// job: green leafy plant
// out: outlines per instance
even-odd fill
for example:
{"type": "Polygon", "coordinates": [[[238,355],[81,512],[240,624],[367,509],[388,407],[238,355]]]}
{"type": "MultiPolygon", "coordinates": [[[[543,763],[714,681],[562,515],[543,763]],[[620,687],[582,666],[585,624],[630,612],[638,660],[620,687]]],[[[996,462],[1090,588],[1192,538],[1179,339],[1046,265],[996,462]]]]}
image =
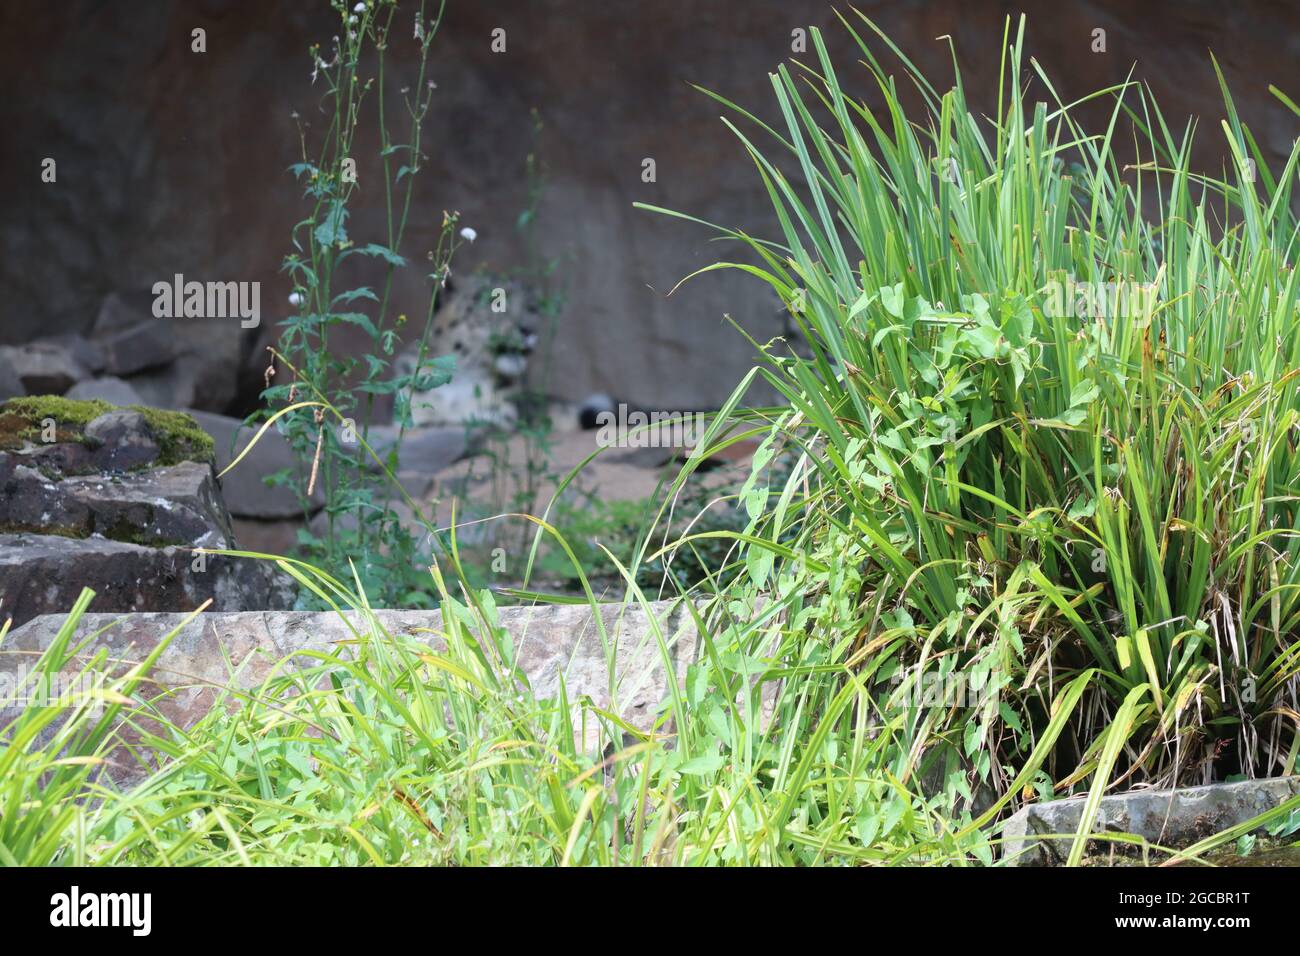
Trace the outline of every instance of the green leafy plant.
{"type": "Polygon", "coordinates": [[[1224,88],[1225,175],[1200,175],[1191,168],[1192,127],[1172,129],[1142,86],[1130,81],[1067,104],[1037,62],[1023,58],[1023,21],[1005,34],[996,115],[985,119],[969,107],[960,72],[946,91],[935,87],[864,15],[840,20],[860,50],[876,108],[848,92],[814,29],[815,62],[780,66],[770,79],[782,124],[775,128],[714,93],[769,195],[781,233],[772,241],[713,225],[748,255],[703,270],[738,269],[767,283],[788,305],[808,350],[806,359],[767,342],[760,374],[789,403],[781,409],[738,411],[747,378],[712,431],[715,442],[738,427],[767,436],[751,484],[741,492],[752,520],[732,537],[743,559],[718,587],[734,600],[761,596],[781,607],[790,627],[830,665],[873,673],[887,714],[906,714],[903,736],[920,772],[970,801],[983,791],[1019,800],[1023,767],[1057,714],[1053,702],[1066,682],[1093,675],[1044,766],[1060,795],[1088,783],[1094,802],[1109,787],[1294,772],[1299,744],[1296,701],[1300,658],[1300,539],[1296,535],[1300,345],[1294,195],[1300,145],[1274,176],[1224,88]],[[978,702],[917,708],[916,683],[926,674],[963,675],[984,689],[978,702]],[[908,113],[897,84],[865,39],[873,33],[897,58],[922,110],[908,113]],[[787,480],[772,480],[764,465],[778,449],[793,450],[800,462],[787,480]],[[1075,117],[1093,101],[1110,104],[1106,127],[1087,131],[1075,117]]]}
{"type": "MultiPolygon", "coordinates": [[[[399,93],[406,112],[406,142],[394,140],[388,110],[395,83],[388,59],[397,7],[385,1],[356,12],[343,3],[333,4],[341,19],[341,34],[327,62],[319,47],[312,47],[313,81],[323,81],[326,124],[310,153],[309,124],[300,123],[303,157],[290,170],[303,186],[310,213],[293,229],[293,251],[283,262],[293,281],[296,313],[287,319],[268,372],[263,419],[274,421],[308,468],[283,473],[275,480],[295,488],[308,515],[313,490],[324,492],[324,520],[320,533],[300,532],[303,554],[342,574],[353,561],[376,602],[427,604],[432,599],[417,570],[420,539],[399,522],[389,482],[374,479],[366,442],[379,395],[393,398],[398,434],[385,455],[390,480],[410,418],[410,397],[446,383],[454,371],[454,358],[430,355],[430,325],[456,249],[461,242],[455,213],[443,213],[435,248],[428,253],[430,290],[415,366],[409,373],[395,374],[390,363],[407,321],[405,314],[394,315],[390,300],[395,272],[410,265],[401,251],[411,217],[414,182],[424,162],[422,147],[434,86],[428,79],[429,52],[443,15],[442,2],[431,19],[422,1],[416,10],[416,37],[420,60],[415,83],[399,93]],[[357,190],[356,147],[366,101],[374,98],[388,227],[380,242],[357,242],[350,233],[350,209],[357,190]],[[360,359],[344,355],[335,347],[341,329],[359,329],[367,342],[360,359]],[[379,291],[352,279],[366,262],[383,270],[379,291]],[[340,412],[338,422],[324,418],[323,403],[340,412]]],[[[305,592],[301,601],[311,606],[313,596],[305,592]]]]}

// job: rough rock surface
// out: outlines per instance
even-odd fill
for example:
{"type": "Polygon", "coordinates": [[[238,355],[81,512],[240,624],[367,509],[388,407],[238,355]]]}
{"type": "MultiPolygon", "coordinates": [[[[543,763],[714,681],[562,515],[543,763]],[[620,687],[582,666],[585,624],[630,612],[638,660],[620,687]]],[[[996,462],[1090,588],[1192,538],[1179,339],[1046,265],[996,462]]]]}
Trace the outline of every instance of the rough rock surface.
{"type": "MultiPolygon", "coordinates": [[[[497,610],[499,623],[512,637],[519,668],[540,697],[556,696],[562,679],[571,701],[587,695],[598,707],[615,710],[636,728],[649,729],[667,692],[666,675],[649,615],[655,615],[679,678],[697,653],[697,639],[692,619],[679,602],[663,601],[641,606],[601,605],[601,618],[614,651],[616,682],[611,696],[604,646],[589,606],[502,607],[497,610]]],[[[345,618],[331,612],[279,612],[203,613],[181,630],[160,656],[152,675],[159,687],[176,690],[158,705],[171,721],[188,726],[209,709],[216,686],[228,686],[233,665],[240,688],[253,687],[267,676],[273,663],[299,650],[327,650],[356,639],[348,624],[368,633],[366,620],[354,611],[345,618]]],[[[110,659],[124,663],[142,660],[187,615],[138,613],[133,615],[87,614],[78,623],[73,642],[105,629],[95,642],[95,648],[108,648],[110,659]]],[[[41,616],[10,633],[0,652],[0,673],[11,672],[50,644],[65,619],[63,614],[41,616]]],[[[440,611],[374,611],[382,630],[445,649],[445,638],[440,611]]]]}
{"type": "MultiPolygon", "coordinates": [[[[1103,797],[1092,831],[1135,834],[1161,846],[1181,848],[1275,808],[1287,799],[1300,795],[1300,777],[1285,777],[1166,790],[1148,790],[1103,797]]],[[[1010,817],[1003,831],[1003,857],[1007,864],[1021,866],[1050,865],[1064,862],[1070,851],[1071,839],[1034,839],[1044,834],[1073,835],[1077,830],[1087,797],[1080,797],[1027,806],[1010,817]]],[[[1097,843],[1092,845],[1100,852],[1106,853],[1111,844],[1097,843]]]]}
{"type": "Polygon", "coordinates": [[[141,405],[145,403],[141,395],[126,380],[113,376],[102,376],[92,379],[85,380],[75,385],[66,393],[66,397],[77,400],[102,400],[117,406],[141,405]]]}
{"type": "Polygon", "coordinates": [[[78,361],[71,349],[62,343],[51,341],[41,341],[15,347],[0,347],[0,356],[12,367],[26,394],[49,394],[62,395],[78,382],[90,376],[90,371],[78,361]]]}
{"type": "Polygon", "coordinates": [[[86,425],[83,434],[86,439],[96,443],[103,451],[104,468],[111,471],[126,471],[136,469],[157,461],[161,453],[161,447],[142,413],[136,410],[119,408],[101,415],[86,425]]]}
{"type": "Polygon", "coordinates": [[[0,534],[0,614],[20,623],[39,615],[64,612],[71,607],[84,586],[97,592],[89,607],[100,610],[151,611],[179,608],[192,610],[210,598],[214,608],[228,609],[251,606],[286,607],[292,603],[292,592],[267,564],[219,555],[199,555],[188,548],[146,546],[96,537],[83,539],[33,534],[0,534]]]}
{"type": "Polygon", "coordinates": [[[108,611],[193,609],[209,598],[219,610],[287,607],[293,599],[289,582],[267,563],[196,552],[192,549],[233,549],[236,544],[210,461],[167,460],[190,446],[185,438],[150,422],[141,410],[104,408],[88,402],[51,406],[51,415],[68,415],[65,421],[56,420],[55,442],[24,433],[14,423],[22,417],[8,405],[0,409],[6,445],[0,449],[0,614],[21,623],[38,614],[67,611],[85,586],[97,592],[90,609],[108,611]]]}
{"type": "Polygon", "coordinates": [[[53,346],[64,350],[80,365],[91,373],[98,374],[104,370],[106,363],[105,355],[98,345],[75,332],[65,332],[39,338],[32,344],[53,346]]]}
{"type": "Polygon", "coordinates": [[[19,397],[25,395],[26,391],[18,374],[12,363],[5,352],[0,349],[0,402],[13,397],[19,397]]]}
{"type": "Polygon", "coordinates": [[[128,375],[148,369],[167,365],[177,357],[176,340],[177,328],[157,319],[147,319],[121,329],[111,332],[98,339],[98,343],[105,356],[107,372],[116,376],[128,375]]]}
{"type": "Polygon", "coordinates": [[[174,545],[228,549],[232,542],[229,516],[222,505],[210,466],[205,463],[183,462],[173,466],[150,469],[135,474],[76,476],[53,482],[31,468],[19,464],[3,482],[4,497],[0,499],[0,526],[11,532],[46,534],[53,532],[64,537],[85,538],[97,537],[158,547],[174,545]]]}
{"type": "MultiPolygon", "coordinates": [[[[778,233],[762,183],[738,142],[718,119],[722,107],[690,87],[692,82],[779,122],[767,74],[783,62],[816,58],[792,52],[792,29],[818,26],[826,36],[842,84],[876,111],[881,94],[857,63],[861,55],[834,16],[850,6],[816,1],[599,4],[584,0],[532,0],[526,3],[451,2],[432,52],[438,92],[428,123],[436,141],[416,188],[410,257],[430,249],[442,209],[458,209],[479,238],[457,256],[456,274],[523,265],[530,240],[557,266],[556,285],[565,294],[549,386],[572,401],[598,390],[653,409],[686,410],[718,404],[752,364],[752,350],[721,318],[729,312],[761,342],[783,330],[773,302],[758,282],[736,273],[707,274],[664,296],[681,277],[725,255],[705,229],[633,208],[639,200],[772,237],[778,233]],[[530,207],[524,159],[533,152],[547,168],[533,236],[515,228],[520,211],[530,207]],[[506,53],[493,53],[489,38],[498,26],[509,36],[506,53]],[[644,158],[657,160],[656,182],[641,181],[644,158]],[[534,139],[531,108],[538,107],[543,128],[534,139]]],[[[26,341],[58,324],[83,333],[108,290],[142,290],[179,272],[195,279],[261,281],[264,316],[258,333],[273,337],[291,288],[280,266],[293,225],[305,215],[299,189],[284,170],[300,156],[292,109],[309,116],[321,94],[304,51],[314,41],[327,50],[339,24],[328,4],[259,4],[214,0],[182,4],[135,4],[129,17],[99,0],[9,0],[0,6],[0,89],[41,93],[0,97],[0,127],[28,148],[0,151],[0,204],[7,226],[0,238],[0,341],[26,341]],[[58,159],[58,183],[39,182],[41,156],[58,159]],[[190,30],[206,28],[209,54],[190,52],[190,30]]],[[[1291,149],[1296,119],[1268,90],[1270,82],[1287,91],[1300,45],[1300,7],[1273,3],[1209,4],[1026,1],[1018,4],[865,0],[857,3],[943,91],[953,76],[945,35],[953,37],[975,112],[993,113],[1005,14],[1027,12],[1027,43],[1066,101],[1124,82],[1133,63],[1176,130],[1190,114],[1202,117],[1194,155],[1199,168],[1215,175],[1230,161],[1217,128],[1223,107],[1207,49],[1212,49],[1267,161],[1278,165],[1291,149]],[[1095,28],[1106,29],[1107,53],[1091,52],[1095,28]]],[[[379,238],[384,194],[377,150],[367,147],[358,158],[358,190],[349,231],[361,241],[379,238]]],[[[428,283],[419,267],[401,270],[392,293],[397,312],[422,315],[428,283]]],[[[409,10],[388,55],[396,86],[415,81],[409,10]]],[[[246,346],[246,395],[260,384],[266,354],[246,346]]],[[[1103,96],[1084,108],[1090,128],[1104,129],[1112,102],[1103,96]]],[[[912,94],[883,43],[867,41],[912,94]]],[[[358,285],[380,285],[359,271],[358,285]]],[[[1033,98],[1051,99],[1036,83],[1033,98]]]]}
{"type": "Polygon", "coordinates": [[[91,333],[91,344],[102,352],[104,369],[111,375],[125,377],[146,404],[172,409],[189,408],[223,411],[237,395],[241,365],[252,342],[252,332],[241,328],[237,319],[187,319],[157,318],[152,311],[152,296],[137,291],[127,294],[109,293],[100,305],[91,333]]]}

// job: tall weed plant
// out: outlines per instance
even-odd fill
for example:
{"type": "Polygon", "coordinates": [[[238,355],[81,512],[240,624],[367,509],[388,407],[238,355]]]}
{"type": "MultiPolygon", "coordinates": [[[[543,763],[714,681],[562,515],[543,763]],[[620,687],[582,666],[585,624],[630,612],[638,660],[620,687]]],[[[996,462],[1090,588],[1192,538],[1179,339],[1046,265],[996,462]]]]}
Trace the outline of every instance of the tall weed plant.
{"type": "MultiPolygon", "coordinates": [[[[431,320],[448,279],[453,254],[467,238],[457,231],[457,214],[443,213],[429,261],[427,308],[417,329],[418,361],[410,372],[398,375],[391,365],[395,350],[412,332],[406,314],[393,314],[393,276],[411,264],[401,250],[411,221],[415,180],[425,162],[426,123],[436,88],[429,65],[430,51],[446,6],[420,1],[415,12],[413,37],[393,2],[332,3],[341,21],[332,51],[312,47],[312,82],[324,85],[320,108],[324,129],[299,120],[303,157],[290,170],[303,187],[309,214],[292,229],[293,250],[282,264],[295,285],[290,300],[297,312],[286,320],[267,375],[265,422],[274,422],[304,464],[275,478],[298,492],[305,513],[311,512],[313,492],[323,493],[323,528],[299,533],[304,556],[342,575],[352,561],[377,604],[430,604],[431,591],[417,570],[422,541],[400,522],[389,483],[375,480],[369,436],[378,396],[391,396],[399,432],[384,454],[388,473],[396,471],[413,397],[446,383],[454,371],[454,357],[431,355],[431,320]],[[367,105],[375,111],[386,228],[377,241],[360,241],[351,234],[351,208],[358,195],[358,141],[367,105]],[[397,90],[391,47],[397,44],[416,45],[418,64],[414,83],[397,90]],[[358,358],[340,349],[339,334],[345,328],[360,329],[367,343],[358,358]],[[382,268],[379,287],[355,284],[359,264],[368,260],[382,268]],[[391,117],[393,102],[401,102],[403,116],[391,117]]],[[[301,602],[313,605],[309,591],[301,602]]]]}

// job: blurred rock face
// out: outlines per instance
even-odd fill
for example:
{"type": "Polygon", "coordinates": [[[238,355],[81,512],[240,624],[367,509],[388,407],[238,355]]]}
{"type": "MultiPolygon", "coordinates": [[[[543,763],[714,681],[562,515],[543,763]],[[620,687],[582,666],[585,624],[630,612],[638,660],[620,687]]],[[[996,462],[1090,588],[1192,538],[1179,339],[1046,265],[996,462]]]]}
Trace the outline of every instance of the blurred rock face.
{"type": "MultiPolygon", "coordinates": [[[[768,72],[790,57],[792,29],[816,24],[827,34],[842,82],[852,89],[858,55],[824,1],[595,4],[579,0],[449,0],[447,20],[432,52],[438,95],[404,252],[414,261],[396,286],[396,311],[422,315],[428,294],[420,267],[445,209],[456,209],[479,236],[454,265],[457,271],[516,269],[529,264],[528,246],[515,223],[528,204],[524,157],[535,150],[548,171],[536,221],[537,255],[556,262],[551,290],[565,295],[544,389],[571,400],[599,390],[647,407],[682,409],[718,404],[752,363],[752,350],[721,318],[729,313],[762,342],[784,328],[771,295],[738,274],[709,274],[664,297],[680,277],[729,252],[698,227],[633,209],[637,200],[770,235],[775,232],[762,186],[739,144],[718,120],[720,107],[688,86],[696,82],[772,119],[768,72]],[[495,28],[506,30],[506,52],[490,48],[495,28]],[[537,107],[545,128],[534,140],[530,110],[537,107]],[[644,160],[654,159],[655,181],[643,182],[644,160]]],[[[300,158],[293,110],[317,132],[328,120],[317,108],[324,84],[311,85],[307,46],[341,32],[326,3],[190,2],[147,4],[10,0],[0,10],[0,126],[7,146],[0,154],[0,342],[16,343],[64,332],[90,333],[106,294],[139,294],[178,272],[202,281],[261,281],[265,319],[257,331],[227,323],[190,351],[237,354],[242,395],[254,395],[290,286],[278,268],[304,207],[286,167],[300,158]],[[193,28],[207,30],[207,53],[190,51],[193,28]],[[41,183],[41,163],[56,159],[57,182],[41,183]]],[[[1274,163],[1290,148],[1298,123],[1266,90],[1271,81],[1296,96],[1293,64],[1300,49],[1300,12],[1278,6],[1162,2],[1130,4],[1027,2],[1029,46],[1067,100],[1124,79],[1135,60],[1177,134],[1189,113],[1202,116],[1199,162],[1216,171],[1221,167],[1220,104],[1206,48],[1217,54],[1245,119],[1274,163]],[[1092,30],[1107,30],[1107,53],[1092,53],[1092,30]]],[[[943,0],[933,3],[864,3],[860,5],[942,88],[952,76],[945,34],[958,46],[968,90],[991,113],[1005,5],[943,0]]],[[[352,234],[362,241],[379,240],[384,221],[382,179],[372,132],[357,156],[362,203],[353,210],[352,234]]],[[[415,82],[411,3],[406,2],[393,38],[390,69],[400,85],[415,82]]],[[[359,267],[355,284],[376,281],[359,267]]],[[[875,102],[864,76],[859,94],[875,102]]]]}

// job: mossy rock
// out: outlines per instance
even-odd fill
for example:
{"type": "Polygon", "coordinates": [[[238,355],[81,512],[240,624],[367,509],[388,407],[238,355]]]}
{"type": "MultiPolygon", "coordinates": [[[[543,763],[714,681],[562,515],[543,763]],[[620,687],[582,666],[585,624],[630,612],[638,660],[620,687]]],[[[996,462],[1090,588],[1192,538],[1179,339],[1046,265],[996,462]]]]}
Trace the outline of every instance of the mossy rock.
{"type": "MultiPolygon", "coordinates": [[[[55,442],[86,443],[85,428],[90,422],[117,407],[99,399],[74,400],[56,396],[28,396],[8,400],[0,406],[0,450],[19,450],[28,443],[40,440],[44,421],[51,420],[55,423],[55,442]]],[[[189,414],[137,405],[123,407],[141,414],[158,444],[160,455],[153,465],[166,466],[185,461],[212,462],[214,458],[213,440],[189,414]]]]}
{"type": "Polygon", "coordinates": [[[212,437],[205,432],[193,417],[185,413],[137,405],[128,407],[143,414],[161,449],[159,465],[169,465],[188,460],[210,463],[214,461],[214,443],[212,437]]]}
{"type": "Polygon", "coordinates": [[[96,417],[112,410],[113,406],[100,400],[72,400],[57,396],[30,396],[8,399],[0,408],[0,450],[20,450],[26,443],[40,440],[43,422],[52,418],[56,425],[55,440],[82,442],[85,426],[96,417]]]}

